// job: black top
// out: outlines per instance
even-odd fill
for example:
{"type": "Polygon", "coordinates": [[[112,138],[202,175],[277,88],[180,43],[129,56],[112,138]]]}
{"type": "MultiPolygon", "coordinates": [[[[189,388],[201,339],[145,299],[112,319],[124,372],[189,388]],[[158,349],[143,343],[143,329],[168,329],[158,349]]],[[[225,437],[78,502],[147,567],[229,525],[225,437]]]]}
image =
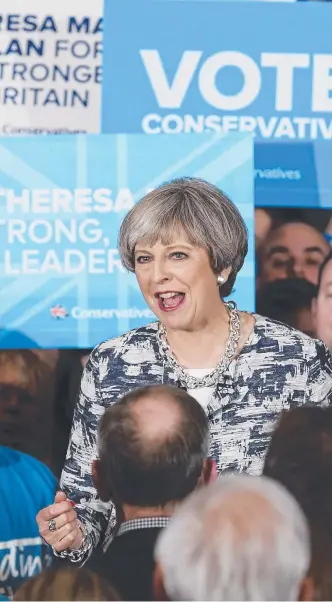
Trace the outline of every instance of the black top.
{"type": "Polygon", "coordinates": [[[95,572],[108,581],[118,592],[123,601],[153,601],[153,575],[155,566],[153,553],[156,541],[161,530],[160,526],[152,528],[144,528],[132,530],[115,537],[104,554],[94,552],[86,564],[85,567],[95,572]]]}

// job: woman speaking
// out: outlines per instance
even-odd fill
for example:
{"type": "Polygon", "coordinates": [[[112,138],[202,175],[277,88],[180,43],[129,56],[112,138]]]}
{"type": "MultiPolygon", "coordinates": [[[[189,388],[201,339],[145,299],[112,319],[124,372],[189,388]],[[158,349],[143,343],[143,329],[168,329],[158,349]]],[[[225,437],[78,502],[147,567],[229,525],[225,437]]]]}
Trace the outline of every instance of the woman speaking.
{"type": "Polygon", "coordinates": [[[97,424],[104,410],[130,390],[145,385],[163,383],[184,388],[202,404],[209,418],[211,433],[211,456],[216,460],[218,471],[243,471],[260,475],[265,454],[275,422],[281,411],[297,405],[330,403],[332,380],[331,358],[324,345],[284,325],[260,316],[238,311],[234,303],[226,303],[223,299],[229,296],[247,253],[247,231],[241,215],[231,201],[215,187],[202,180],[183,178],[166,184],[149,193],[127,214],[120,229],[119,249],[123,264],[134,273],[146,302],[157,317],[156,322],[99,345],[92,352],[83,374],[80,393],[75,412],[67,457],[61,480],[62,492],[57,493],[54,505],[40,511],[37,518],[41,535],[52,546],[55,553],[75,561],[82,561],[99,542],[108,545],[116,519],[111,504],[103,504],[98,498],[92,479],[92,461],[97,455],[97,424]]]}

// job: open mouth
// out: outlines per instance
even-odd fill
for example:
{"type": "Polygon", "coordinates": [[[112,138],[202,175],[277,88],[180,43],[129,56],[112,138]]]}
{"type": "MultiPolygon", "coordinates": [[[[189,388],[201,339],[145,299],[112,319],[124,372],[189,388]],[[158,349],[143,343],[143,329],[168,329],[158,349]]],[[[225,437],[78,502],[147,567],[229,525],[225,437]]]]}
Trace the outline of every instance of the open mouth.
{"type": "Polygon", "coordinates": [[[173,291],[162,293],[158,293],[155,295],[158,301],[159,308],[163,311],[173,311],[179,308],[183,304],[185,297],[185,293],[173,291]]]}

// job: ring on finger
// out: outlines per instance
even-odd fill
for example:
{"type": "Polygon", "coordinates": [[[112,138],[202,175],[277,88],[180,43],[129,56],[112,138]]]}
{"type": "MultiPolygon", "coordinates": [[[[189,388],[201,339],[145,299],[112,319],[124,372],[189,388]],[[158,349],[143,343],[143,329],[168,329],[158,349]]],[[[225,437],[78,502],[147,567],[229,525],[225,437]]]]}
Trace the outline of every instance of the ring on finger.
{"type": "Polygon", "coordinates": [[[48,522],[48,527],[50,532],[52,532],[56,531],[57,527],[56,525],[56,521],[54,519],[50,519],[48,522]]]}

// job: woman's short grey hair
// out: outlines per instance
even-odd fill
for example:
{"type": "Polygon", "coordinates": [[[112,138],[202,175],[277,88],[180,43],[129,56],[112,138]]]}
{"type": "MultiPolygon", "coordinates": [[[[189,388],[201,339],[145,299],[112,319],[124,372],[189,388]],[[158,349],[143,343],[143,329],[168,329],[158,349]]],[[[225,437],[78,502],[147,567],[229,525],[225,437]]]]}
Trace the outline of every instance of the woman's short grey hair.
{"type": "Polygon", "coordinates": [[[208,252],[210,258],[212,270],[217,274],[230,266],[231,270],[227,282],[220,288],[221,296],[225,297],[231,294],[237,274],[243,265],[248,249],[248,235],[245,223],[239,211],[230,199],[215,186],[203,180],[195,178],[181,178],[162,185],[145,196],[131,209],[122,222],[119,235],[119,252],[124,266],[131,271],[135,272],[135,248],[137,243],[144,240],[148,244],[152,245],[160,240],[164,245],[175,239],[173,234],[183,231],[191,244],[205,248],[208,252]]]}
{"type": "Polygon", "coordinates": [[[183,600],[229,601],[240,600],[285,601],[298,600],[301,586],[310,565],[310,536],[307,522],[301,509],[290,493],[279,484],[265,477],[257,477],[246,475],[224,475],[215,483],[195,492],[179,507],[168,527],[160,533],[155,550],[155,558],[161,569],[165,590],[170,600],[183,600]]]}

